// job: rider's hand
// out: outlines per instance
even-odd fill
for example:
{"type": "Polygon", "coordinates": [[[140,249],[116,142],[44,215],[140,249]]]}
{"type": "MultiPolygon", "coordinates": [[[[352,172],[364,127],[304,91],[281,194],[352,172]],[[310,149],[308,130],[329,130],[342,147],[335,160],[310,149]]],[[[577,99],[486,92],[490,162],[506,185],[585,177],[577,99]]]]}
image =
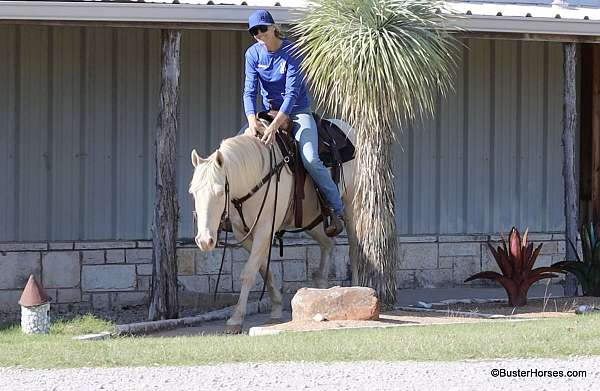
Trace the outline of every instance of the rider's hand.
{"type": "Polygon", "coordinates": [[[260,137],[259,128],[260,130],[260,128],[257,122],[251,123],[253,122],[249,123],[248,128],[246,129],[244,134],[255,137],[260,137]]]}
{"type": "Polygon", "coordinates": [[[261,139],[261,143],[262,142],[267,146],[271,145],[275,139],[276,132],[276,128],[275,128],[271,126],[267,127],[261,139]]]}

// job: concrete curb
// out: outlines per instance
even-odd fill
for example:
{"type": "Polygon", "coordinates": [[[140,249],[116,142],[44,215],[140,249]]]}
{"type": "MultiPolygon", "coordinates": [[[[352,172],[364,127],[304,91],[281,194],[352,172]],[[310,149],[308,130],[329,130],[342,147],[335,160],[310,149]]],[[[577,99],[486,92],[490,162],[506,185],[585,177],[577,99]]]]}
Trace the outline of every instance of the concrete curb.
{"type": "Polygon", "coordinates": [[[471,318],[497,319],[503,319],[508,317],[504,315],[478,313],[474,312],[454,311],[445,310],[414,307],[398,306],[400,307],[394,307],[395,310],[399,310],[411,312],[419,312],[436,313],[454,315],[471,318]]]}
{"type": "Polygon", "coordinates": [[[100,340],[109,339],[111,335],[111,331],[106,331],[101,333],[93,334],[88,334],[84,335],[76,336],[72,338],[73,340],[88,341],[93,341],[100,340]]]}

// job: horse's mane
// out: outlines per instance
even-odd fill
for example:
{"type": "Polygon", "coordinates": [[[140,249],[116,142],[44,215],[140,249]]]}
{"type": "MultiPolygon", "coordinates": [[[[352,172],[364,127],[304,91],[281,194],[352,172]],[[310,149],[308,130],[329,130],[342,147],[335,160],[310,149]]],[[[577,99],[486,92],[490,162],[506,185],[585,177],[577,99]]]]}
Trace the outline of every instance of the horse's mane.
{"type": "Polygon", "coordinates": [[[209,183],[225,185],[225,177],[219,174],[219,169],[216,162],[216,156],[218,151],[222,154],[224,167],[228,177],[231,190],[242,187],[249,189],[257,184],[257,178],[264,176],[265,164],[268,164],[268,149],[262,144],[258,138],[246,135],[239,135],[222,141],[220,147],[209,157],[209,161],[202,164],[196,167],[190,186],[190,191],[195,192],[204,185],[209,183]]]}

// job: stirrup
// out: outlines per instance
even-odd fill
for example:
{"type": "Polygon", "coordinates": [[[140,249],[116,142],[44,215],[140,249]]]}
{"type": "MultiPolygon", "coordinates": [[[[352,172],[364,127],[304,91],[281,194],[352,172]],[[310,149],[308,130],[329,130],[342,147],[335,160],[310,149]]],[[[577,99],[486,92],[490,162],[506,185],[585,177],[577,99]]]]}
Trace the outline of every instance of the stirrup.
{"type": "Polygon", "coordinates": [[[340,215],[335,212],[331,211],[327,217],[324,222],[324,226],[326,235],[330,237],[334,237],[338,235],[343,231],[344,227],[344,219],[342,215],[340,215]]]}

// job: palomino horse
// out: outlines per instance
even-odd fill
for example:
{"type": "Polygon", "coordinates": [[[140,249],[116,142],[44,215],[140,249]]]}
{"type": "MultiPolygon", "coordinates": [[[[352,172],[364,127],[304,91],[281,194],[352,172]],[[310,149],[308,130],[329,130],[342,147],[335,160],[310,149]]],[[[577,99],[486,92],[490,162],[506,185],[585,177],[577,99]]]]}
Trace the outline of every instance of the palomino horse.
{"type": "MultiPolygon", "coordinates": [[[[281,162],[283,157],[278,147],[274,146],[274,162],[270,161],[272,152],[257,138],[245,134],[223,140],[217,151],[204,160],[194,149],[190,155],[194,171],[189,191],[194,197],[197,227],[196,244],[203,251],[210,251],[215,248],[220,220],[226,202],[230,202],[229,215],[236,240],[243,240],[242,245],[250,254],[241,274],[241,289],[238,302],[227,324],[227,332],[240,332],[245,315],[249,292],[259,271],[265,281],[271,302],[270,318],[276,320],[282,317],[282,297],[271,273],[267,268],[268,252],[273,240],[272,233],[282,229],[293,228],[294,216],[292,205],[293,195],[293,176],[286,165],[281,170],[277,197],[275,201],[275,183],[277,175],[271,176],[264,185],[242,204],[243,219],[252,227],[246,239],[243,220],[233,207],[231,200],[244,197],[270,172],[271,166],[281,162]],[[259,214],[263,202],[263,211],[259,214]]],[[[334,241],[324,234],[323,224],[319,224],[306,232],[319,243],[321,251],[319,268],[312,277],[315,285],[320,288],[327,288],[327,280],[334,241]]],[[[343,171],[344,177],[340,182],[340,190],[345,206],[346,229],[351,247],[355,243],[352,213],[354,160],[344,163],[343,171]]],[[[321,212],[312,180],[307,176],[303,206],[303,227],[307,226],[317,218],[321,212]]],[[[345,132],[354,144],[353,133],[348,125],[340,121],[331,120],[345,132]]],[[[352,260],[351,265],[353,281],[356,277],[356,265],[352,260]]]]}

